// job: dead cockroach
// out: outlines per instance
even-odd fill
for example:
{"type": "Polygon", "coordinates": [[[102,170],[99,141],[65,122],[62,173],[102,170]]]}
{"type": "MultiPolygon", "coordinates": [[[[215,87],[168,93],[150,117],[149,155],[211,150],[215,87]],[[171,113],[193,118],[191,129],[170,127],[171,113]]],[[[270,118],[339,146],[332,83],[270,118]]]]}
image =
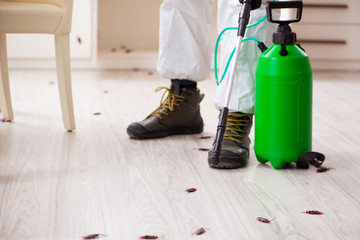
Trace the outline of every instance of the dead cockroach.
{"type": "Polygon", "coordinates": [[[320,211],[314,210],[307,210],[309,211],[302,212],[300,213],[304,213],[314,215],[323,215],[324,213],[320,211]]]}
{"type": "Polygon", "coordinates": [[[197,229],[196,231],[191,234],[193,235],[201,235],[205,233],[206,233],[206,229],[201,227],[202,228],[197,229]]]}
{"type": "Polygon", "coordinates": [[[271,220],[261,217],[257,217],[256,219],[260,222],[266,223],[270,223],[272,221],[276,219],[277,218],[275,218],[271,220]]]}
{"type": "Polygon", "coordinates": [[[204,151],[206,151],[207,152],[211,150],[208,148],[195,148],[195,150],[204,151]]]}
{"type": "Polygon", "coordinates": [[[83,240],[92,239],[97,239],[101,236],[107,237],[107,235],[103,234],[90,234],[92,235],[83,236],[82,238],[83,240]]]}
{"type": "Polygon", "coordinates": [[[317,167],[317,171],[316,169],[317,173],[321,173],[326,172],[332,169],[333,168],[325,167],[319,167],[318,169],[317,167]]]}
{"type": "Polygon", "coordinates": [[[191,188],[184,190],[189,193],[191,193],[197,191],[197,189],[195,188],[191,188]]]}
{"type": "Polygon", "coordinates": [[[140,237],[138,238],[140,239],[158,239],[159,237],[155,235],[144,235],[140,237]]]}

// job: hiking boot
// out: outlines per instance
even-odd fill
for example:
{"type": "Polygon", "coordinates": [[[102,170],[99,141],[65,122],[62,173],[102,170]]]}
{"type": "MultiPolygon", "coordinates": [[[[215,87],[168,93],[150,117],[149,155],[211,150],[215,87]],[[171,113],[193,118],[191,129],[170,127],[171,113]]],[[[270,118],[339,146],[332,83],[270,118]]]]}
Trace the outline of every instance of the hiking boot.
{"type": "Polygon", "coordinates": [[[158,138],[176,134],[192,134],[201,133],[203,130],[203,120],[200,114],[200,102],[204,96],[204,94],[200,94],[200,90],[196,88],[196,81],[192,87],[178,83],[180,82],[172,80],[171,89],[164,87],[160,87],[154,90],[156,92],[164,89],[165,91],[160,102],[160,106],[142,121],[133,123],[128,126],[127,132],[131,139],[145,139],[158,138]]]}
{"type": "Polygon", "coordinates": [[[210,167],[214,168],[225,169],[229,169],[240,168],[246,165],[248,161],[249,157],[249,147],[250,143],[249,134],[251,129],[252,123],[252,114],[245,114],[238,112],[230,113],[228,115],[225,133],[223,138],[219,161],[218,164],[215,158],[215,153],[214,149],[209,152],[208,157],[208,162],[210,167]]]}

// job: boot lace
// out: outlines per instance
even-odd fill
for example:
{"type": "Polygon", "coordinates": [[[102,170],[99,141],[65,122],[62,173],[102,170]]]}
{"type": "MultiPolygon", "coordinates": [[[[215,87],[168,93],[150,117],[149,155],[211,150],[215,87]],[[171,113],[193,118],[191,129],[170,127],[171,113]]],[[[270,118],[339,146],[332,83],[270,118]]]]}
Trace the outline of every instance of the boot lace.
{"type": "Polygon", "coordinates": [[[185,97],[181,95],[178,95],[173,93],[172,94],[170,89],[166,87],[159,87],[155,89],[155,92],[158,92],[162,90],[165,90],[160,101],[160,106],[149,115],[148,117],[153,116],[158,117],[156,118],[162,119],[163,115],[168,115],[169,113],[167,112],[171,111],[175,111],[175,106],[180,106],[179,102],[180,102],[184,101],[185,97]]]}
{"type": "Polygon", "coordinates": [[[248,124],[250,120],[251,114],[237,113],[228,113],[228,116],[224,138],[225,139],[236,142],[241,143],[244,136],[245,129],[248,124]]]}

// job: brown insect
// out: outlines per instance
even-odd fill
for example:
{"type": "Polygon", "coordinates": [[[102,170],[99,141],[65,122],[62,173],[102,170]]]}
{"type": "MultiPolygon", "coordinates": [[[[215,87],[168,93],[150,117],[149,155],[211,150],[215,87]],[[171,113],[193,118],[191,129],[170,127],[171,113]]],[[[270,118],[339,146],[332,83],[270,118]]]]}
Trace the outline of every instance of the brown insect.
{"type": "Polygon", "coordinates": [[[127,54],[132,52],[134,50],[128,49],[127,50],[126,48],[125,53],[127,53],[127,54]]]}
{"type": "Polygon", "coordinates": [[[148,72],[149,77],[150,76],[154,74],[151,70],[150,72],[148,72]]]}
{"type": "Polygon", "coordinates": [[[101,113],[99,112],[95,112],[97,113],[93,113],[93,115],[101,115],[101,113]]]}
{"type": "Polygon", "coordinates": [[[82,39],[78,36],[77,35],[77,40],[79,44],[82,44],[82,39]]]}
{"type": "Polygon", "coordinates": [[[116,52],[116,48],[112,48],[111,51],[112,52],[116,52]]]}
{"type": "Polygon", "coordinates": [[[314,215],[323,215],[324,213],[320,211],[314,210],[307,210],[309,211],[302,212],[300,213],[304,213],[314,215]]]}
{"type": "Polygon", "coordinates": [[[103,234],[90,234],[92,235],[83,236],[82,238],[83,240],[92,239],[97,239],[101,236],[107,237],[107,235],[103,234]]]}
{"type": "Polygon", "coordinates": [[[206,233],[206,229],[201,227],[202,228],[197,229],[196,231],[191,234],[193,235],[201,235],[205,233],[206,233]]]}
{"type": "Polygon", "coordinates": [[[206,151],[207,152],[211,150],[208,148],[196,148],[196,150],[202,151],[206,151]]]}
{"type": "Polygon", "coordinates": [[[332,169],[333,168],[325,167],[319,167],[316,171],[318,172],[316,173],[321,173],[326,172],[332,169]]]}
{"type": "Polygon", "coordinates": [[[275,218],[271,220],[261,217],[257,217],[256,219],[260,222],[266,223],[270,223],[272,221],[276,219],[277,218],[275,218]]]}
{"type": "Polygon", "coordinates": [[[146,235],[139,237],[139,239],[158,239],[159,237],[155,235],[146,235]]]}
{"type": "Polygon", "coordinates": [[[184,190],[189,193],[191,193],[197,191],[197,189],[195,188],[191,188],[184,190]]]}
{"type": "Polygon", "coordinates": [[[200,139],[210,139],[212,137],[210,136],[201,136],[200,139]]]}

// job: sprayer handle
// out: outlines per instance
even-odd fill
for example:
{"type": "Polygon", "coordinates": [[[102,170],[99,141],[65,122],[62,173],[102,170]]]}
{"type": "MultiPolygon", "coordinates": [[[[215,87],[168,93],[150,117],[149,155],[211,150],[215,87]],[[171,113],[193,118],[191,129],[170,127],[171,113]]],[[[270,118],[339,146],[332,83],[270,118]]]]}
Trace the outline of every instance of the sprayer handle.
{"type": "Polygon", "coordinates": [[[267,2],[268,6],[266,8],[268,21],[274,23],[282,24],[283,25],[287,25],[293,22],[299,22],[301,19],[303,6],[303,2],[301,1],[269,1],[267,2]],[[274,19],[272,13],[273,9],[288,9],[291,8],[297,8],[298,10],[296,14],[296,17],[293,19],[286,20],[274,19]]]}

